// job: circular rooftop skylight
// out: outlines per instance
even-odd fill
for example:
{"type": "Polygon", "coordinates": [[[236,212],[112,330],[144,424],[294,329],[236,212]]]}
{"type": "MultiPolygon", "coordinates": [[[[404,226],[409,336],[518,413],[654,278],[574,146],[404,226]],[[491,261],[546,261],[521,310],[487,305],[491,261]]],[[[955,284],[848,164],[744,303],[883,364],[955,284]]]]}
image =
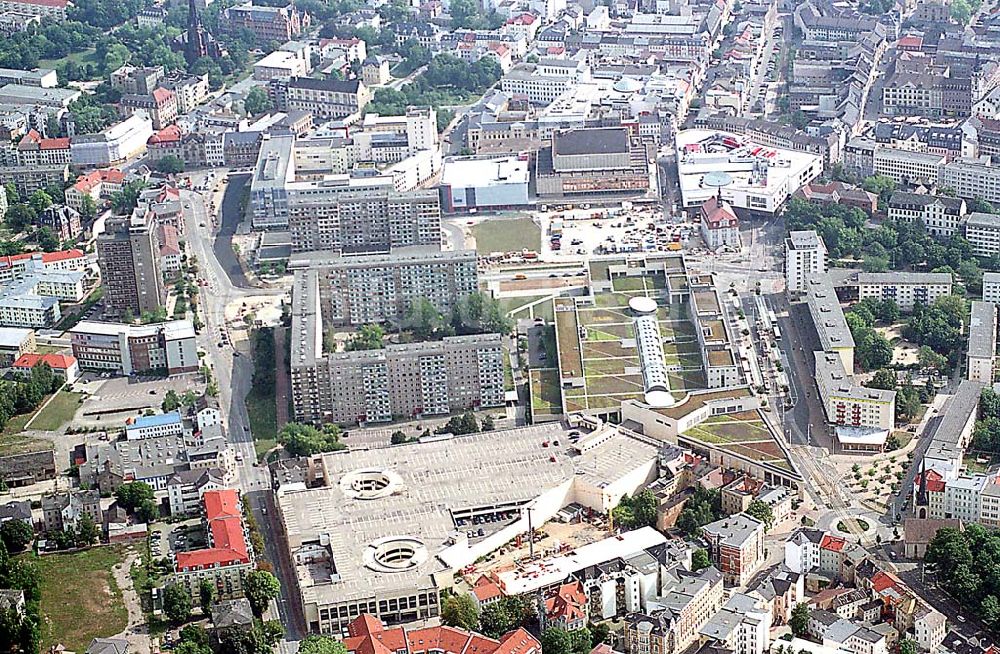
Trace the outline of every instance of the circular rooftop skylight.
{"type": "Polygon", "coordinates": [[[413,537],[397,536],[391,536],[375,541],[368,545],[363,554],[364,565],[373,571],[390,573],[407,571],[420,566],[428,559],[428,552],[423,543],[413,537]]]}
{"type": "Polygon", "coordinates": [[[340,480],[340,487],[345,496],[356,499],[377,499],[390,496],[402,486],[402,479],[393,471],[385,469],[372,468],[353,470],[343,475],[340,480]]]}
{"type": "Polygon", "coordinates": [[[628,304],[630,309],[635,313],[640,315],[656,313],[657,308],[657,304],[655,300],[649,297],[638,296],[630,299],[628,304]]]}

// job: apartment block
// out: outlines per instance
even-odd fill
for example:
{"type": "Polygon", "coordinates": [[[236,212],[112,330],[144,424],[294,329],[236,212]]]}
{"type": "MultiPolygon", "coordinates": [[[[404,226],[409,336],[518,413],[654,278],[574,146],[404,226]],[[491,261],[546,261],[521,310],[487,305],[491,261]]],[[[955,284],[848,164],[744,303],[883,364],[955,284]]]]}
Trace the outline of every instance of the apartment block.
{"type": "Polygon", "coordinates": [[[895,272],[885,273],[863,273],[858,273],[859,295],[860,300],[871,298],[882,300],[893,300],[902,311],[907,312],[912,311],[916,304],[930,305],[939,297],[950,295],[952,291],[952,275],[948,273],[899,273],[895,272]]]}
{"type": "Polygon", "coordinates": [[[1000,304],[1000,272],[985,272],[983,276],[983,301],[995,304],[1000,304]]]}
{"type": "Polygon", "coordinates": [[[960,233],[964,217],[967,212],[966,204],[963,199],[954,197],[896,191],[891,196],[887,210],[888,219],[922,223],[927,231],[933,236],[941,238],[949,238],[956,233],[960,233]]]}
{"type": "Polygon", "coordinates": [[[0,367],[8,367],[24,354],[34,353],[36,348],[35,333],[33,329],[0,327],[0,367]]]}
{"type": "Polygon", "coordinates": [[[815,352],[815,375],[817,387],[830,424],[855,429],[838,429],[838,438],[844,450],[870,451],[881,451],[885,440],[895,424],[895,391],[867,388],[855,382],[848,371],[843,366],[843,361],[835,352],[815,352]]]}
{"type": "Polygon", "coordinates": [[[657,604],[667,608],[646,612],[631,613],[625,620],[625,633],[626,651],[630,654],[672,654],[684,651],[698,639],[699,631],[722,607],[724,592],[723,576],[715,567],[709,567],[692,576],[680,576],[678,581],[669,592],[656,600],[657,604]]]}
{"type": "Polygon", "coordinates": [[[159,248],[155,238],[155,222],[153,214],[140,207],[129,216],[115,216],[107,219],[105,231],[97,237],[98,263],[101,271],[106,311],[112,315],[122,316],[128,314],[137,317],[146,312],[154,312],[166,303],[166,295],[159,258],[159,248]]]}
{"type": "Polygon", "coordinates": [[[206,580],[214,587],[216,599],[231,599],[243,596],[243,580],[254,568],[253,552],[249,544],[242,517],[242,508],[238,491],[231,489],[205,491],[203,495],[204,513],[204,523],[208,536],[206,548],[176,553],[174,557],[174,581],[183,585],[196,602],[199,596],[201,583],[206,580]]]}
{"type": "Polygon", "coordinates": [[[765,528],[764,523],[746,514],[736,514],[706,525],[702,527],[702,534],[709,546],[710,557],[715,566],[721,571],[726,582],[735,585],[742,586],[755,574],[766,558],[766,551],[764,541],[765,528]]]}
{"type": "Polygon", "coordinates": [[[1000,253],[1000,215],[975,212],[969,215],[966,224],[966,238],[972,247],[973,254],[984,257],[988,257],[1000,253]]]}
{"type": "Polygon", "coordinates": [[[828,271],[827,251],[823,239],[814,231],[792,231],[785,240],[785,267],[786,289],[789,293],[801,293],[807,290],[807,280],[819,275],[825,275],[828,271]]]}
{"type": "Polygon", "coordinates": [[[729,598],[720,611],[713,616],[699,631],[700,640],[736,654],[762,654],[768,650],[770,643],[770,629],[772,621],[771,609],[768,603],[761,598],[742,593],[735,593],[729,598]]]}
{"type": "Polygon", "coordinates": [[[997,353],[997,305],[991,302],[979,301],[972,301],[971,306],[971,316],[969,326],[969,333],[967,357],[967,379],[987,384],[992,384],[994,379],[994,372],[997,353]]]}
{"type": "Polygon", "coordinates": [[[502,406],[504,398],[502,349],[500,334],[447,337],[439,341],[387,345],[381,349],[345,352],[325,352],[323,342],[324,312],[329,312],[321,297],[319,269],[310,269],[297,275],[293,287],[291,366],[293,406],[296,420],[306,422],[385,422],[401,416],[440,415],[476,407],[502,406]]]}
{"type": "Polygon", "coordinates": [[[0,13],[6,13],[30,15],[59,20],[65,20],[67,8],[71,3],[67,0],[0,0],[0,13]]]}
{"type": "Polygon", "coordinates": [[[916,184],[921,183],[937,184],[939,171],[947,160],[943,155],[890,148],[876,148],[873,157],[873,166],[875,174],[887,176],[898,183],[916,184]]]}
{"type": "Polygon", "coordinates": [[[979,198],[992,203],[1000,203],[1000,165],[993,163],[989,157],[977,159],[961,159],[949,162],[941,170],[939,185],[954,190],[957,196],[967,199],[979,198]]]}
{"type": "Polygon", "coordinates": [[[106,371],[124,375],[145,374],[165,371],[168,375],[199,370],[199,363],[194,330],[190,322],[178,320],[147,325],[132,325],[87,321],[82,321],[69,330],[73,352],[82,369],[106,371]]]}
{"type": "Polygon", "coordinates": [[[400,323],[415,300],[423,298],[431,302],[439,312],[447,316],[458,301],[477,291],[477,257],[475,251],[442,251],[425,248],[405,248],[388,254],[336,257],[321,257],[306,255],[293,255],[289,267],[300,277],[306,277],[309,270],[317,270],[320,299],[324,323],[331,326],[359,325],[388,322],[400,323]]]}

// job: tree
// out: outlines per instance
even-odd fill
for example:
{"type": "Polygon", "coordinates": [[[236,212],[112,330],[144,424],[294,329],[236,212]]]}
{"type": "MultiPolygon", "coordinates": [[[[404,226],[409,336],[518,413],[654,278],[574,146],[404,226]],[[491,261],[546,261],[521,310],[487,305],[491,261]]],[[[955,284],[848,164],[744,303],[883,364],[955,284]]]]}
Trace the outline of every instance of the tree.
{"type": "Polygon", "coordinates": [[[937,353],[927,345],[923,345],[918,350],[918,363],[921,368],[926,369],[932,369],[939,373],[947,373],[949,368],[947,357],[937,353]]]}
{"type": "Polygon", "coordinates": [[[455,435],[461,435],[479,432],[480,429],[473,412],[467,412],[459,416],[452,416],[447,423],[436,430],[436,433],[449,433],[455,435]]]}
{"type": "Polygon", "coordinates": [[[443,323],[443,316],[428,299],[421,297],[413,301],[403,320],[403,327],[413,332],[416,337],[421,340],[428,340],[432,338],[436,331],[440,329],[443,323]]]}
{"type": "Polygon", "coordinates": [[[895,390],[896,386],[896,375],[894,371],[884,368],[877,371],[873,377],[863,385],[869,388],[888,390],[895,390]]]}
{"type": "Polygon", "coordinates": [[[28,199],[28,204],[33,208],[35,212],[40,213],[51,206],[53,203],[51,196],[43,190],[40,189],[33,192],[28,199]]]}
{"type": "Polygon", "coordinates": [[[37,212],[30,205],[21,203],[9,206],[5,216],[5,220],[9,229],[15,232],[23,232],[25,228],[34,223],[37,217],[37,212]]]}
{"type": "Polygon", "coordinates": [[[175,155],[168,155],[156,160],[155,167],[157,171],[168,174],[178,174],[184,172],[185,168],[184,160],[175,155]]]}
{"type": "Polygon", "coordinates": [[[442,624],[472,631],[478,627],[479,621],[479,610],[470,594],[461,594],[448,596],[444,602],[441,611],[442,624]]]}
{"type": "Polygon", "coordinates": [[[120,506],[129,511],[133,511],[144,501],[152,501],[154,497],[154,492],[151,486],[143,482],[127,482],[116,488],[115,496],[120,506]]]}
{"type": "Polygon", "coordinates": [[[342,450],[347,447],[339,440],[339,429],[334,425],[326,425],[322,431],[311,426],[298,423],[287,423],[278,434],[278,442],[293,456],[309,456],[320,453],[342,450]]]}
{"type": "Polygon", "coordinates": [[[917,649],[916,644],[913,640],[909,639],[903,639],[899,644],[899,654],[917,654],[917,649]]]}
{"type": "Polygon", "coordinates": [[[993,626],[1000,622],[1000,602],[995,595],[992,594],[985,597],[980,604],[980,617],[988,625],[993,626]]]}
{"type": "Polygon", "coordinates": [[[490,638],[499,638],[508,632],[524,625],[534,613],[533,606],[529,598],[522,596],[504,596],[499,600],[484,607],[479,617],[479,631],[490,638]]]}
{"type": "Polygon", "coordinates": [[[266,91],[261,87],[253,87],[247,94],[244,100],[244,107],[249,115],[255,115],[263,113],[270,110],[273,105],[266,91]]]}
{"type": "Polygon", "coordinates": [[[135,515],[137,519],[147,524],[155,521],[159,519],[160,515],[159,507],[153,499],[147,499],[140,502],[139,506],[135,509],[135,515]]]}
{"type": "Polygon", "coordinates": [[[209,636],[205,628],[200,625],[194,624],[190,624],[180,628],[179,635],[181,641],[194,643],[205,646],[209,646],[209,636]]]}
{"type": "Polygon", "coordinates": [[[623,496],[618,505],[613,511],[613,515],[616,525],[625,530],[635,529],[646,526],[654,526],[656,522],[658,504],[655,496],[650,490],[645,489],[631,497],[623,496]]]}
{"type": "Polygon", "coordinates": [[[701,527],[721,517],[721,492],[717,489],[711,490],[698,486],[693,493],[687,500],[677,522],[677,527],[688,535],[693,537],[700,536],[701,527]]]}
{"type": "Polygon", "coordinates": [[[809,605],[805,602],[799,602],[793,609],[789,621],[789,625],[793,634],[797,637],[803,637],[807,634],[810,615],[809,605]]]}
{"type": "Polygon", "coordinates": [[[100,535],[100,531],[92,517],[88,514],[84,514],[78,519],[76,529],[75,539],[78,546],[88,546],[97,541],[100,535]]]}
{"type": "Polygon", "coordinates": [[[53,252],[59,249],[60,244],[58,238],[50,227],[44,226],[36,231],[36,239],[39,245],[44,252],[53,252]]]}
{"type": "Polygon", "coordinates": [[[182,641],[172,650],[174,654],[212,654],[212,650],[207,644],[203,645],[192,641],[182,641]]]}
{"type": "Polygon", "coordinates": [[[209,615],[211,608],[211,606],[215,600],[216,592],[215,586],[209,581],[206,579],[202,579],[199,585],[199,596],[201,609],[204,615],[209,615]]]}
{"type": "Polygon", "coordinates": [[[711,566],[711,563],[708,551],[703,548],[697,548],[692,555],[692,571],[696,572],[708,567],[711,566]]]}
{"type": "Polygon", "coordinates": [[[81,218],[85,221],[90,221],[96,218],[97,209],[94,199],[89,195],[84,195],[81,202],[80,210],[79,210],[81,218]]]}
{"type": "Polygon", "coordinates": [[[357,332],[349,339],[345,346],[345,350],[350,351],[356,351],[381,349],[385,346],[383,342],[385,334],[384,329],[380,326],[376,324],[367,324],[361,326],[357,332]]]}
{"type": "Polygon", "coordinates": [[[485,432],[488,431],[493,431],[495,428],[494,418],[490,415],[483,416],[481,423],[481,431],[485,432]]]}
{"type": "Polygon", "coordinates": [[[161,404],[161,408],[165,414],[166,413],[174,411],[182,405],[179,397],[175,390],[169,389],[165,394],[164,398],[161,404]]]}
{"type": "Polygon", "coordinates": [[[745,513],[763,523],[765,527],[765,531],[769,531],[773,527],[774,519],[773,511],[771,506],[759,499],[755,499],[749,504],[745,513]]]}
{"type": "Polygon", "coordinates": [[[32,542],[34,535],[33,529],[29,523],[19,519],[11,519],[0,525],[0,537],[7,551],[12,552],[19,552],[23,550],[32,542]]]}
{"type": "Polygon", "coordinates": [[[280,583],[274,575],[264,570],[256,570],[249,573],[244,580],[243,584],[244,594],[250,603],[255,615],[259,616],[263,614],[271,600],[277,598],[281,591],[280,583]]]}
{"type": "Polygon", "coordinates": [[[541,636],[541,640],[542,650],[544,654],[572,654],[572,647],[573,641],[568,631],[555,627],[545,629],[541,636]]]}
{"type": "Polygon", "coordinates": [[[610,626],[606,623],[603,622],[598,624],[591,623],[588,627],[591,634],[591,643],[592,647],[596,647],[606,641],[608,636],[610,633],[610,626]]]}
{"type": "Polygon", "coordinates": [[[180,584],[175,583],[167,586],[163,593],[163,607],[164,613],[170,622],[175,625],[179,625],[184,623],[189,619],[191,612],[191,599],[186,589],[180,584]]]}
{"type": "Polygon", "coordinates": [[[298,650],[299,654],[347,654],[347,650],[343,643],[330,637],[317,635],[311,635],[300,641],[298,650]]]}

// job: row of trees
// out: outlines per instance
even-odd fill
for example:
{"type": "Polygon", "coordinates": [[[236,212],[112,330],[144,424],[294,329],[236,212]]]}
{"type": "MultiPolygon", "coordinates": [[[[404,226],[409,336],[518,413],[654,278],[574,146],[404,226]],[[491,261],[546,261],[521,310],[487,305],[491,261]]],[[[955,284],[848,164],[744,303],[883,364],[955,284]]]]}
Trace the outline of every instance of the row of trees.
{"type": "Polygon", "coordinates": [[[1000,395],[988,387],[983,389],[979,402],[977,419],[974,426],[972,445],[975,450],[986,452],[1000,452],[1000,395]]]}
{"type": "Polygon", "coordinates": [[[618,506],[612,510],[612,516],[616,527],[622,530],[631,530],[647,526],[655,526],[657,514],[657,501],[655,495],[649,489],[645,489],[632,496],[623,496],[618,506]]]}
{"type": "Polygon", "coordinates": [[[46,395],[55,392],[62,384],[62,380],[56,376],[48,365],[43,363],[34,367],[29,375],[23,376],[20,381],[0,381],[0,429],[15,415],[29,413],[38,407],[46,395]]]}
{"type": "Polygon", "coordinates": [[[946,358],[952,367],[958,364],[964,344],[963,327],[968,314],[968,308],[965,299],[956,295],[938,297],[931,305],[916,304],[912,315],[902,331],[903,337],[919,345],[928,347],[935,352],[946,358]]]}
{"type": "Polygon", "coordinates": [[[40,621],[39,602],[41,598],[39,586],[39,572],[27,557],[12,557],[3,541],[0,539],[0,588],[24,591],[25,607],[23,613],[18,613],[14,607],[0,611],[0,643],[8,644],[8,649],[29,654],[38,654],[40,643],[40,621]]]}
{"type": "Polygon", "coordinates": [[[439,110],[450,105],[463,104],[470,97],[482,94],[500,79],[502,72],[497,62],[492,58],[487,57],[471,64],[449,54],[440,54],[430,60],[425,71],[399,89],[379,88],[367,110],[384,115],[402,115],[409,105],[429,105],[439,110]]]}
{"type": "Polygon", "coordinates": [[[489,333],[509,333],[513,328],[513,323],[496,300],[484,292],[478,291],[460,300],[447,318],[427,298],[419,298],[412,302],[400,326],[403,330],[412,332],[415,337],[421,340],[428,340],[442,338],[447,336],[489,333]]]}

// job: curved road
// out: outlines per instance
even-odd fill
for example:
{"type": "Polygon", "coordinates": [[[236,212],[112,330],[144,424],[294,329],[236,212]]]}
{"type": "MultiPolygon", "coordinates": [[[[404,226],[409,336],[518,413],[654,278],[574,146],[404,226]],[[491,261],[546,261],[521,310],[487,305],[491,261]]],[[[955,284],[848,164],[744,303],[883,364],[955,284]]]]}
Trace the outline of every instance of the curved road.
{"type": "Polygon", "coordinates": [[[252,175],[248,173],[230,175],[221,205],[221,222],[220,229],[213,243],[213,251],[218,262],[229,278],[233,286],[246,289],[253,288],[248,282],[232,247],[232,238],[244,216],[241,205],[241,200],[252,175]]]}

